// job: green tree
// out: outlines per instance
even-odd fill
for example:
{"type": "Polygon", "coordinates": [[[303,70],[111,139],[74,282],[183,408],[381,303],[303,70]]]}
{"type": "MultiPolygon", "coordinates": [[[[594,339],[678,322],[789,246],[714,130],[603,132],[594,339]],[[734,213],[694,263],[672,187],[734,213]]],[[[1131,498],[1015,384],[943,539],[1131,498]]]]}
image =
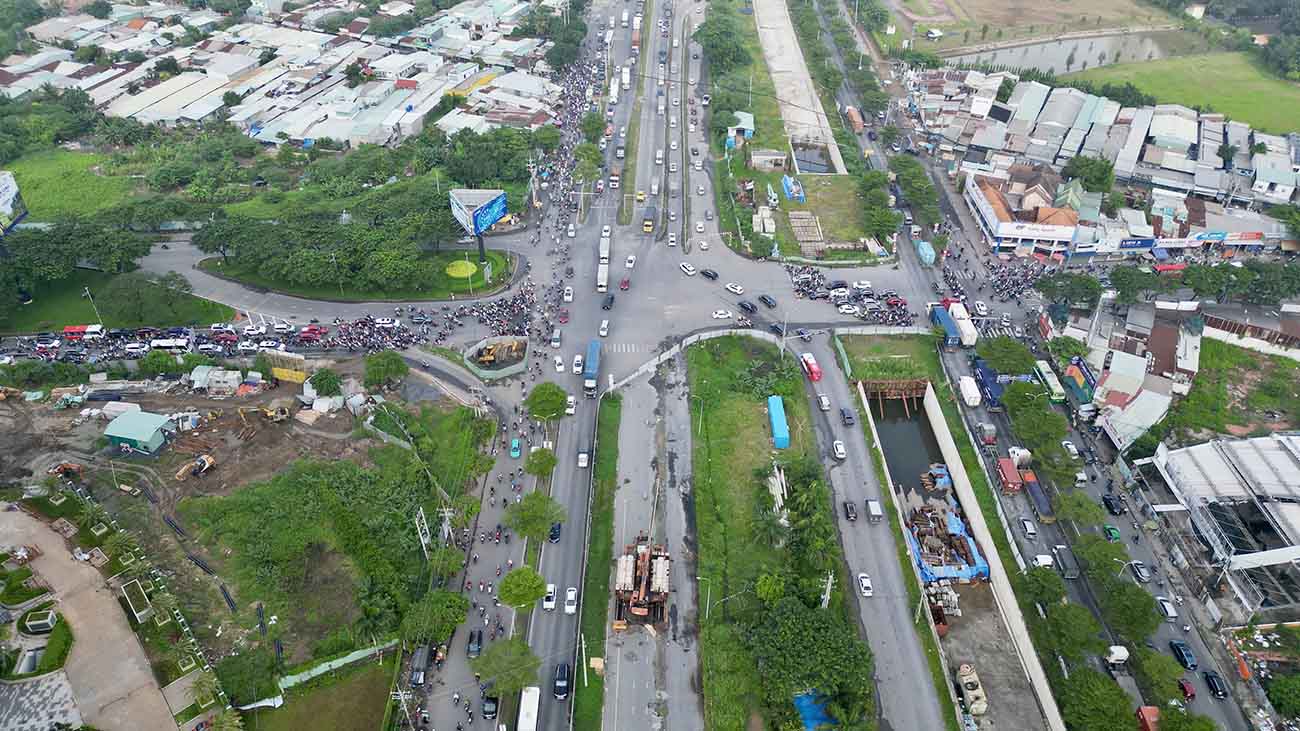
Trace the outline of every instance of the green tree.
{"type": "Polygon", "coordinates": [[[403,617],[400,626],[402,637],[409,642],[420,644],[424,643],[439,644],[447,641],[455,628],[467,619],[469,607],[469,600],[464,594],[442,590],[433,590],[409,608],[403,617]]]}
{"type": "Polygon", "coordinates": [[[367,69],[359,62],[355,61],[345,68],[345,78],[349,87],[355,87],[359,85],[368,77],[369,73],[367,69]]]}
{"type": "Polygon", "coordinates": [[[574,148],[575,169],[575,178],[582,181],[593,181],[599,177],[604,160],[604,156],[596,145],[589,143],[581,143],[574,148]]]}
{"type": "Polygon", "coordinates": [[[341,395],[342,393],[342,378],[337,372],[329,368],[323,368],[318,370],[311,376],[310,381],[312,386],[318,395],[327,397],[341,395]]]}
{"type": "Polygon", "coordinates": [[[364,381],[366,388],[373,388],[394,385],[399,382],[409,370],[409,366],[399,353],[390,349],[376,354],[366,356],[364,381]]]}
{"type": "Polygon", "coordinates": [[[136,541],[129,533],[120,530],[113,533],[104,541],[103,548],[104,552],[111,557],[120,557],[133,550],[137,545],[136,541]]]}
{"type": "Polygon", "coordinates": [[[1105,514],[1102,508],[1083,490],[1071,488],[1066,488],[1059,491],[1054,500],[1054,507],[1057,515],[1060,519],[1072,521],[1082,526],[1093,526],[1100,525],[1105,519],[1105,514]]]}
{"type": "Polygon", "coordinates": [[[1035,288],[1042,292],[1045,298],[1053,302],[1061,302],[1087,308],[1094,307],[1100,298],[1101,290],[1100,282],[1096,278],[1086,275],[1061,272],[1040,279],[1035,283],[1035,288]]]}
{"type": "Polygon", "coordinates": [[[839,614],[818,608],[810,608],[794,597],[788,596],[769,606],[750,631],[751,644],[757,665],[764,679],[763,688],[769,703],[786,703],[791,696],[809,688],[815,688],[831,697],[848,716],[840,721],[855,722],[869,714],[872,704],[871,695],[873,667],[871,652],[839,614]]]}
{"type": "Polygon", "coordinates": [[[1061,687],[1060,700],[1062,713],[1071,731],[1110,731],[1131,727],[1133,723],[1130,698],[1114,680],[1088,667],[1081,667],[1075,669],[1061,687]]]}
{"type": "Polygon", "coordinates": [[[526,687],[538,684],[538,676],[541,660],[534,655],[523,638],[519,636],[490,644],[481,656],[470,661],[471,666],[484,682],[492,684],[495,692],[502,696],[508,696],[517,693],[526,687]]]}
{"type": "Polygon", "coordinates": [[[1277,675],[1269,681],[1266,691],[1269,700],[1281,715],[1288,718],[1300,717],[1300,674],[1288,673],[1277,675]]]}
{"type": "Polygon", "coordinates": [[[751,57],[744,43],[744,36],[740,30],[734,9],[715,8],[707,14],[705,21],[698,26],[693,35],[693,39],[702,46],[704,55],[708,62],[711,74],[722,77],[732,70],[748,65],[751,61],[751,57]]]}
{"type": "Polygon", "coordinates": [[[523,470],[528,474],[543,479],[551,475],[558,461],[553,451],[545,448],[540,448],[529,452],[523,470]]]}
{"type": "Polygon", "coordinates": [[[1111,269],[1110,278],[1111,287],[1116,291],[1117,302],[1124,304],[1131,304],[1136,302],[1140,294],[1153,290],[1157,285],[1158,276],[1153,272],[1145,271],[1134,266],[1118,266],[1111,269]]]}
{"type": "Polygon", "coordinates": [[[589,112],[582,117],[580,124],[580,129],[585,140],[589,143],[596,144],[603,135],[606,125],[604,118],[598,112],[589,112]]]}
{"type": "Polygon", "coordinates": [[[463,551],[448,545],[443,544],[430,547],[428,564],[431,573],[435,576],[442,579],[449,579],[463,569],[465,564],[465,556],[463,551]]]}
{"type": "Polygon", "coordinates": [[[221,687],[214,672],[205,671],[196,676],[191,682],[189,690],[189,695],[192,702],[202,707],[206,707],[216,700],[221,687]]]}
{"type": "Polygon", "coordinates": [[[885,125],[880,131],[879,137],[883,144],[887,146],[891,145],[898,139],[900,132],[896,126],[892,125],[885,125]]]}
{"type": "Polygon", "coordinates": [[[1020,583],[1020,592],[1025,598],[1046,608],[1062,602],[1066,596],[1066,588],[1064,580],[1057,571],[1047,567],[1035,566],[1028,569],[1023,576],[1020,583]]]}
{"type": "Polygon", "coordinates": [[[1053,604],[1047,610],[1047,616],[1042,626],[1041,636],[1055,652],[1072,665],[1077,665],[1089,655],[1098,653],[1106,647],[1101,637],[1102,628],[1086,607],[1072,602],[1053,604]]]}
{"type": "Polygon", "coordinates": [[[1072,337],[1062,336],[1050,339],[1047,343],[1048,351],[1063,365],[1068,363],[1072,357],[1086,357],[1089,351],[1085,343],[1072,337]]]}
{"type": "Polygon", "coordinates": [[[108,18],[112,11],[112,5],[106,0],[95,0],[82,8],[82,12],[100,20],[108,18]]]}
{"type": "Polygon", "coordinates": [[[242,103],[242,98],[237,92],[231,91],[223,93],[222,101],[224,106],[229,107],[235,107],[242,103]]]}
{"type": "Polygon", "coordinates": [[[526,494],[517,502],[511,504],[505,511],[505,523],[518,533],[534,541],[540,541],[546,539],[552,524],[565,521],[567,514],[564,507],[548,495],[537,491],[533,491],[526,494]]]}
{"type": "Polygon", "coordinates": [[[1122,580],[1115,578],[1122,570],[1122,565],[1129,560],[1128,552],[1122,543],[1111,543],[1099,534],[1087,532],[1080,535],[1075,541],[1073,547],[1076,554],[1083,563],[1091,580],[1101,588],[1122,580]]]}
{"type": "Polygon", "coordinates": [[[498,597],[504,604],[519,609],[530,607],[541,599],[545,595],[546,589],[545,579],[531,567],[524,565],[507,572],[500,582],[498,590],[498,597]]]}
{"type": "Polygon", "coordinates": [[[210,724],[212,731],[242,731],[244,727],[242,718],[237,710],[231,708],[227,708],[211,719],[210,724]]]}
{"type": "Polygon", "coordinates": [[[176,58],[169,56],[159,58],[153,69],[159,74],[177,75],[182,71],[176,58]]]}
{"type": "Polygon", "coordinates": [[[148,378],[163,374],[173,374],[181,372],[181,366],[177,360],[176,356],[164,350],[151,350],[146,356],[137,362],[137,368],[140,374],[148,378]]]}
{"type": "Polygon", "coordinates": [[[1156,608],[1154,597],[1142,587],[1132,582],[1117,583],[1101,596],[1101,606],[1106,622],[1118,635],[1135,644],[1143,642],[1154,633],[1161,621],[1156,608]]]}
{"type": "Polygon", "coordinates": [[[1163,708],[1174,700],[1181,700],[1182,696],[1178,681],[1183,675],[1184,670],[1172,656],[1144,647],[1137,647],[1133,652],[1129,664],[1142,692],[1143,697],[1153,704],[1163,708]]]}
{"type": "Polygon", "coordinates": [[[764,573],[759,576],[755,585],[755,593],[760,600],[770,605],[782,599],[786,594],[786,578],[784,574],[778,573],[764,573]]]}
{"type": "Polygon", "coordinates": [[[989,366],[999,373],[1007,375],[1020,375],[1034,372],[1035,357],[1027,347],[1013,338],[1005,336],[990,339],[982,339],[977,346],[977,354],[987,362],[989,366]]]}
{"type": "Polygon", "coordinates": [[[535,130],[532,134],[532,140],[534,145],[546,152],[550,152],[557,148],[561,140],[561,131],[555,126],[548,125],[535,130]]]}
{"type": "Polygon", "coordinates": [[[1220,144],[1217,149],[1216,154],[1223,162],[1225,168],[1231,168],[1233,160],[1238,151],[1237,146],[1225,142],[1220,144]]]}
{"type": "Polygon", "coordinates": [[[1159,728],[1163,731],[1216,731],[1219,727],[1214,720],[1206,716],[1193,713],[1185,709],[1167,705],[1162,707],[1159,728]]]}
{"type": "Polygon", "coordinates": [[[568,395],[560,386],[546,381],[534,387],[525,401],[525,407],[533,418],[547,421],[557,418],[563,414],[567,401],[568,395]]]}

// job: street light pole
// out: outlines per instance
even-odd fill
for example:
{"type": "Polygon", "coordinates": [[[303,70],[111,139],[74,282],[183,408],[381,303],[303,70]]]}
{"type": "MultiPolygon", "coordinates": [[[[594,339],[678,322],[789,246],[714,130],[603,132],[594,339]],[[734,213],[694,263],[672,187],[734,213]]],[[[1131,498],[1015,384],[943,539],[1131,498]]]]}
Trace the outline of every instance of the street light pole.
{"type": "Polygon", "coordinates": [[[709,617],[709,613],[711,594],[711,581],[709,577],[697,576],[697,581],[709,581],[708,589],[706,593],[706,603],[705,601],[706,615],[705,620],[707,621],[709,617]]]}
{"type": "Polygon", "coordinates": [[[102,329],[103,326],[102,317],[101,317],[89,288],[87,286],[83,288],[84,294],[89,300],[96,315],[97,320],[102,329]]]}

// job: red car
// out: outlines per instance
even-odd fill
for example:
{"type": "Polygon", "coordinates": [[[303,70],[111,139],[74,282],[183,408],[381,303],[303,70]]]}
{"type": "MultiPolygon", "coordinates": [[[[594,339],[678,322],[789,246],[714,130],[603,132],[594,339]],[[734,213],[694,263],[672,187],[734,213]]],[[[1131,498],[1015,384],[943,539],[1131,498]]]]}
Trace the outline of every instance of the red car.
{"type": "Polygon", "coordinates": [[[887,300],[886,304],[891,307],[899,307],[906,306],[906,302],[903,298],[893,297],[887,300]]]}
{"type": "Polygon", "coordinates": [[[567,324],[569,321],[569,311],[565,308],[560,308],[558,317],[560,324],[567,324]]]}
{"type": "Polygon", "coordinates": [[[1194,700],[1196,696],[1196,691],[1191,681],[1185,678],[1179,678],[1178,684],[1185,700],[1190,701],[1194,700]]]}
{"type": "Polygon", "coordinates": [[[313,333],[318,336],[322,337],[328,334],[328,329],[318,324],[310,324],[302,328],[301,333],[305,334],[308,333],[313,333]]]}
{"type": "Polygon", "coordinates": [[[235,334],[230,332],[219,332],[212,335],[210,339],[214,342],[219,343],[234,343],[238,342],[239,337],[235,334]]]}
{"type": "Polygon", "coordinates": [[[630,278],[623,278],[620,282],[619,286],[621,290],[628,290],[630,287],[630,278]]]}

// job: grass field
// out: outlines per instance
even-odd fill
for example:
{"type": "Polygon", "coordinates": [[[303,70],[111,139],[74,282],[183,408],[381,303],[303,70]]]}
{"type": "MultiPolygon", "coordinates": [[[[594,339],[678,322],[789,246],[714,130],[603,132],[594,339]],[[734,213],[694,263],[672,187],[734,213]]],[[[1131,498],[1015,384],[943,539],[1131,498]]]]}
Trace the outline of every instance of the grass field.
{"type": "Polygon", "coordinates": [[[356,663],[337,672],[312,682],[306,689],[288,691],[286,704],[280,708],[271,710],[257,710],[243,715],[245,731],[298,731],[302,729],[313,729],[317,731],[374,731],[383,715],[388,701],[389,685],[397,655],[390,653],[381,665],[372,660],[356,663]]]}
{"type": "MultiPolygon", "coordinates": [[[[18,307],[9,319],[0,323],[0,333],[30,333],[61,328],[67,325],[96,323],[97,317],[90,301],[83,296],[83,289],[88,287],[93,295],[105,287],[116,275],[88,270],[77,270],[68,279],[39,287],[32,293],[34,300],[32,304],[18,307]]],[[[106,317],[103,324],[108,328],[171,325],[228,321],[233,315],[231,308],[196,297],[190,297],[179,320],[128,322],[106,317]]]]}
{"type": "Polygon", "coordinates": [[[1130,82],[1143,91],[1155,96],[1159,102],[1207,107],[1258,129],[1281,134],[1294,130],[1300,117],[1300,85],[1272,77],[1255,65],[1246,53],[1213,53],[1104,67],[1066,76],[1100,82],[1130,82]]]}
{"type": "MultiPolygon", "coordinates": [[[[618,396],[609,396],[601,401],[597,429],[600,441],[595,457],[595,494],[592,502],[588,565],[583,588],[585,599],[582,605],[581,625],[587,657],[604,657],[609,595],[610,574],[613,558],[613,501],[617,483],[618,439],[621,416],[621,402],[618,396]]],[[[603,677],[594,673],[587,673],[588,685],[578,683],[575,690],[573,728],[579,731],[601,731],[603,700],[603,677]]]]}
{"type": "Polygon", "coordinates": [[[100,176],[91,169],[103,162],[103,156],[57,149],[27,154],[7,166],[14,173],[24,201],[29,210],[28,221],[45,222],[66,218],[73,215],[88,215],[118,204],[131,195],[135,185],[129,177],[100,176]]]}
{"type": "MultiPolygon", "coordinates": [[[[918,42],[918,49],[937,52],[963,46],[1051,37],[1065,33],[1170,24],[1178,21],[1162,10],[1133,0],[1092,0],[1085,5],[1055,2],[1041,3],[1027,0],[905,0],[904,7],[919,18],[914,25],[918,36],[931,27],[942,29],[946,35],[937,42],[925,41],[918,42]],[[934,18],[932,23],[921,18],[934,18]]],[[[904,27],[912,26],[907,14],[900,14],[904,27]]],[[[897,34],[888,40],[897,41],[897,34]]]]}
{"type": "MultiPolygon", "coordinates": [[[[231,278],[251,286],[291,295],[312,299],[361,302],[368,301],[444,299],[453,294],[481,294],[485,292],[483,269],[478,269],[470,279],[451,278],[444,271],[447,264],[465,260],[467,250],[426,253],[425,258],[434,263],[434,268],[438,275],[421,289],[386,291],[350,290],[331,286],[318,287],[293,285],[265,278],[253,271],[225,264],[219,256],[200,261],[200,269],[231,278]]],[[[511,259],[504,252],[489,250],[487,256],[492,269],[493,279],[490,290],[494,290],[509,280],[511,259]]],[[[477,251],[468,251],[469,260],[477,266],[477,251]]]]}
{"type": "Polygon", "coordinates": [[[327,198],[315,190],[299,190],[269,193],[263,193],[244,201],[225,205],[224,209],[229,215],[257,219],[274,220],[291,213],[297,215],[309,213],[339,213],[353,205],[362,195],[339,198],[327,198]]]}
{"type": "MultiPolygon", "coordinates": [[[[775,348],[748,338],[735,337],[711,340],[687,350],[691,395],[691,415],[699,436],[692,441],[698,547],[697,568],[702,590],[716,598],[733,594],[754,583],[759,575],[783,564],[782,550],[755,538],[752,519],[756,512],[758,491],[752,474],[771,463],[772,454],[765,399],[746,386],[751,364],[759,364],[758,370],[772,373],[779,357],[775,348]]],[[[701,662],[706,727],[710,729],[743,729],[760,706],[760,681],[754,659],[746,647],[741,626],[728,621],[728,616],[747,612],[757,601],[752,594],[740,594],[701,622],[701,662]]],[[[784,399],[792,443],[786,454],[816,453],[806,398],[784,399]]],[[[788,392],[804,394],[797,368],[776,372],[788,392]]]]}

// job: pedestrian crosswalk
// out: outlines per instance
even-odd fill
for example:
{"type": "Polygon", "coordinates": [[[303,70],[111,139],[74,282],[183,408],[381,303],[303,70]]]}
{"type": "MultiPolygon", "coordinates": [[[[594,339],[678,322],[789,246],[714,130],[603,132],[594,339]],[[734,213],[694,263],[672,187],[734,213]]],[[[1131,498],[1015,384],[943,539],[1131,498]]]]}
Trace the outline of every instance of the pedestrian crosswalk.
{"type": "Polygon", "coordinates": [[[645,353],[652,352],[654,348],[652,345],[640,343],[614,342],[607,342],[604,348],[607,353],[645,353]]]}

